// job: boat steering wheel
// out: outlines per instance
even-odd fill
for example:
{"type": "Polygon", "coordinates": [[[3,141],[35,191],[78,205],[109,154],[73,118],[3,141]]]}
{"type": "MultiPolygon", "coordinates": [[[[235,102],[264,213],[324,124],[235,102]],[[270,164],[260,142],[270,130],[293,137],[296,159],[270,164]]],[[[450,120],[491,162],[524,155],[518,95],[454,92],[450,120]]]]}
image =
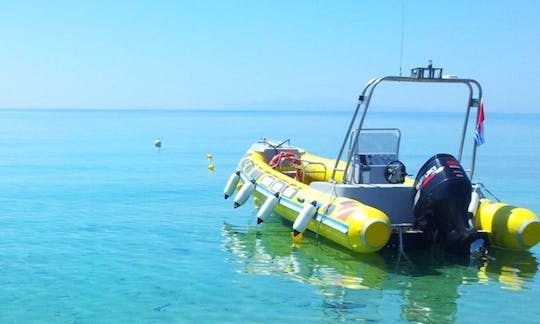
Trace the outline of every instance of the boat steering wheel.
{"type": "Polygon", "coordinates": [[[406,174],[407,176],[405,165],[400,161],[396,160],[388,163],[385,168],[384,172],[384,176],[387,181],[388,182],[392,184],[404,183],[405,179],[406,174]]]}

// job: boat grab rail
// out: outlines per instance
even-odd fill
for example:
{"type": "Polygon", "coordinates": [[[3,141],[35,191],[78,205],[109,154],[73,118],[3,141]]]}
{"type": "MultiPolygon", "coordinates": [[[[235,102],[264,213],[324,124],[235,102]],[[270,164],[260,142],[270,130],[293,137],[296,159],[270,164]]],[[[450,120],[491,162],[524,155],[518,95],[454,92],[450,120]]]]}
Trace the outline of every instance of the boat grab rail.
{"type": "MultiPolygon", "coordinates": [[[[432,83],[463,84],[468,88],[469,92],[466,109],[465,119],[462,132],[457,160],[462,164],[463,150],[467,133],[468,122],[473,107],[479,108],[482,98],[482,89],[480,83],[473,79],[465,79],[454,77],[442,77],[442,73],[429,73],[427,78],[422,74],[414,73],[418,69],[413,69],[410,77],[396,76],[389,76],[373,79],[367,83],[359,97],[358,103],[351,119],[346,134],[339,151],[330,179],[335,181],[336,171],[338,165],[351,138],[353,138],[352,145],[350,143],[346,161],[345,174],[349,168],[352,158],[357,148],[358,140],[360,132],[352,130],[355,129],[363,129],[365,119],[374,91],[378,85],[384,82],[432,83]],[[361,107],[364,107],[360,117],[358,117],[361,107]],[[355,122],[359,124],[354,128],[355,122]]],[[[474,174],[476,157],[476,145],[473,145],[470,171],[470,179],[472,180],[474,174]]],[[[430,64],[428,68],[422,68],[425,70],[435,69],[430,64]]],[[[480,114],[480,109],[477,109],[477,122],[480,114]]],[[[347,180],[344,177],[343,181],[347,180]]]]}
{"type": "Polygon", "coordinates": [[[311,174],[322,173],[326,177],[327,172],[327,168],[325,164],[321,162],[317,162],[306,160],[299,159],[302,163],[302,183],[303,181],[304,183],[306,174],[311,174]],[[323,170],[309,170],[307,167],[311,165],[318,165],[322,166],[323,170]]]}

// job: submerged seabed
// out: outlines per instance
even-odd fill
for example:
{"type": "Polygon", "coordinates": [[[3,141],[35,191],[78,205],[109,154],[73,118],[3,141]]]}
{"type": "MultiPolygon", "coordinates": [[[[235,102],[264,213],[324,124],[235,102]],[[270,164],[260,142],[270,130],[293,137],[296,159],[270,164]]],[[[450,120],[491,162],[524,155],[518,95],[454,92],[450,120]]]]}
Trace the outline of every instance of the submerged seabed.
{"type": "MultiPolygon", "coordinates": [[[[540,298],[538,271],[539,247],[523,254],[491,249],[494,260],[471,265],[468,260],[431,252],[410,253],[407,259],[391,251],[367,256],[353,255],[308,233],[301,247],[292,248],[289,237],[290,225],[275,217],[257,228],[251,201],[237,210],[222,195],[223,185],[250,143],[261,137],[289,139],[317,154],[335,156],[351,113],[345,112],[292,112],[178,111],[0,110],[0,231],[0,319],[1,323],[56,322],[98,323],[103,322],[266,322],[298,320],[320,322],[352,321],[397,322],[420,322],[529,321],[540,313],[534,302],[540,298]],[[215,172],[208,172],[207,153],[212,153],[215,172]],[[159,135],[163,144],[160,150],[152,144],[159,135]]],[[[486,114],[486,144],[480,147],[477,178],[502,200],[540,212],[536,183],[540,176],[536,160],[540,145],[539,115],[486,114]]],[[[461,115],[448,114],[443,119],[410,112],[403,130],[402,155],[407,147],[436,147],[430,132],[462,122],[461,115]]],[[[414,154],[403,157],[411,174],[429,157],[414,154]]],[[[381,124],[391,119],[381,113],[373,122],[381,124]]]]}

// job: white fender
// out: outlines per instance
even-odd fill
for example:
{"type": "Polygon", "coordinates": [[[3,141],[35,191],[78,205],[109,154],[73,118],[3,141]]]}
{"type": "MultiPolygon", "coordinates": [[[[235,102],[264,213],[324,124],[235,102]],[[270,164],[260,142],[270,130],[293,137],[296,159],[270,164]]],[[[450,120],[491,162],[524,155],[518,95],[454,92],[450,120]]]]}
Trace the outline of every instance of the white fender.
{"type": "Polygon", "coordinates": [[[253,191],[255,187],[255,180],[251,180],[250,182],[246,182],[237,193],[234,199],[234,208],[236,208],[244,204],[247,200],[253,191]]]}
{"type": "Polygon", "coordinates": [[[259,224],[263,222],[271,213],[278,202],[279,200],[279,192],[274,195],[268,196],[266,200],[262,206],[260,208],[257,214],[257,224],[259,224]]]}
{"type": "Polygon", "coordinates": [[[477,191],[473,191],[471,195],[471,199],[470,203],[468,207],[468,211],[471,215],[473,217],[475,216],[479,203],[480,199],[480,195],[477,191]]]}
{"type": "Polygon", "coordinates": [[[316,203],[317,205],[316,201],[312,201],[312,202],[313,203],[304,205],[293,224],[293,235],[296,236],[299,234],[304,232],[312,218],[314,217],[317,210],[316,203]]]}
{"type": "Polygon", "coordinates": [[[240,179],[240,171],[236,171],[235,173],[231,174],[224,188],[224,198],[226,199],[232,195],[232,194],[235,190],[238,183],[240,179]]]}

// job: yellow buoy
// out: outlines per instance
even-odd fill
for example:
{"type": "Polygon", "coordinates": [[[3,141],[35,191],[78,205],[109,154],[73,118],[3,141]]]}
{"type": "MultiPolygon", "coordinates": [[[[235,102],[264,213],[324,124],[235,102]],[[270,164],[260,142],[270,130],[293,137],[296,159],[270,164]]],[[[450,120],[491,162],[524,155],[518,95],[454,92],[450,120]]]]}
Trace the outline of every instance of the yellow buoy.
{"type": "Polygon", "coordinates": [[[209,154],[207,154],[208,166],[208,170],[212,172],[213,170],[214,172],[214,168],[215,168],[213,163],[212,162],[212,158],[213,158],[212,154],[207,153],[209,154]]]}
{"type": "Polygon", "coordinates": [[[293,232],[291,232],[291,237],[293,242],[293,246],[297,247],[301,244],[303,237],[303,233],[299,233],[295,235],[295,233],[293,232]]]}

